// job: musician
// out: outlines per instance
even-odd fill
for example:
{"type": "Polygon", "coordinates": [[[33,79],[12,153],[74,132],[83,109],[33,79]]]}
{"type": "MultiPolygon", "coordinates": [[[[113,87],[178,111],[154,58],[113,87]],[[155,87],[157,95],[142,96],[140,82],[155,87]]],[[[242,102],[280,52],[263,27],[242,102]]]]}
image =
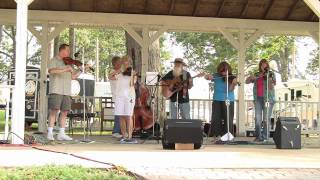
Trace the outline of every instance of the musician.
{"type": "Polygon", "coordinates": [[[50,110],[49,119],[48,131],[47,138],[50,140],[54,140],[53,132],[53,128],[56,118],[57,112],[60,111],[60,128],[59,133],[57,137],[58,140],[64,140],[69,141],[73,139],[65,134],[65,124],[66,118],[68,113],[71,108],[71,80],[76,78],[80,75],[80,71],[74,71],[70,65],[65,65],[63,58],[70,57],[70,50],[69,45],[65,44],[60,44],[59,51],[58,55],[51,59],[48,65],[48,69],[50,81],[49,88],[49,94],[48,105],[50,110]]]}
{"type": "Polygon", "coordinates": [[[254,84],[253,89],[254,100],[255,108],[255,133],[256,137],[254,141],[262,141],[266,140],[267,135],[267,131],[266,124],[266,119],[268,119],[269,121],[268,125],[270,126],[270,119],[272,112],[273,107],[275,100],[275,95],[274,86],[276,85],[276,81],[274,73],[270,70],[268,61],[266,59],[262,59],[259,63],[258,68],[259,71],[253,75],[251,75],[247,77],[246,82],[247,84],[252,83],[254,84]],[[269,113],[267,116],[266,101],[269,100],[269,113]],[[262,126],[263,123],[263,129],[261,132],[262,126]],[[267,80],[268,82],[268,88],[267,85],[267,80]],[[268,100],[267,98],[268,95],[268,100]]]}
{"type": "Polygon", "coordinates": [[[183,69],[187,66],[186,64],[183,60],[182,58],[177,58],[173,61],[174,65],[173,70],[169,71],[162,79],[162,85],[165,86],[171,86],[170,81],[171,80],[178,80],[183,83],[174,84],[172,88],[169,89],[172,91],[176,91],[175,93],[170,96],[170,113],[171,119],[177,119],[177,105],[176,107],[177,95],[178,97],[178,106],[182,119],[190,119],[190,111],[189,96],[189,92],[188,92],[193,86],[193,82],[190,73],[183,69]]]}
{"type": "MultiPolygon", "coordinates": [[[[112,59],[112,68],[113,68],[108,75],[108,79],[110,80],[110,84],[112,93],[112,102],[115,102],[116,96],[116,84],[117,78],[121,72],[121,68],[122,64],[121,58],[118,56],[114,56],[112,59]]],[[[116,115],[114,117],[114,125],[112,133],[112,136],[118,138],[122,138],[120,127],[120,117],[116,115]]]]}
{"type": "Polygon", "coordinates": [[[117,78],[116,85],[115,111],[115,115],[120,117],[120,125],[121,133],[123,137],[124,138],[119,141],[122,143],[137,143],[136,139],[132,139],[133,125],[133,114],[135,103],[136,94],[135,93],[134,85],[136,81],[135,71],[132,70],[131,63],[131,58],[125,55],[122,59],[122,73],[119,74],[117,78]]]}
{"type": "Polygon", "coordinates": [[[232,73],[232,69],[230,65],[226,62],[221,62],[217,67],[217,72],[211,75],[209,74],[205,75],[205,79],[213,81],[214,90],[213,95],[211,123],[211,129],[210,127],[211,132],[209,132],[213,137],[217,137],[218,140],[220,140],[220,137],[227,133],[228,131],[227,123],[229,123],[229,132],[233,133],[234,104],[234,91],[236,84],[237,86],[237,81],[236,77],[232,73]],[[230,102],[229,109],[229,122],[227,122],[227,107],[226,102],[227,98],[230,102]],[[227,97],[227,82],[228,84],[228,99],[227,97]],[[227,73],[229,74],[228,79],[227,78],[227,73]]]}

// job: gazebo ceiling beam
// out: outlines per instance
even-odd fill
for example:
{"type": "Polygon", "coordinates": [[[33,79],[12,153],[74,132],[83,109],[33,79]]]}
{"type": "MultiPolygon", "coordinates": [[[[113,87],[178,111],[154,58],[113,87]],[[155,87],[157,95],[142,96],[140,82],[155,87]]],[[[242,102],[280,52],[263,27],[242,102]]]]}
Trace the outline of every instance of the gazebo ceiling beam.
{"type": "Polygon", "coordinates": [[[267,8],[263,17],[263,19],[266,19],[269,13],[272,6],[273,6],[274,0],[271,0],[269,3],[267,8]]]}
{"type": "MultiPolygon", "coordinates": [[[[72,12],[58,11],[49,11],[29,10],[29,24],[37,24],[46,21],[57,24],[63,22],[67,19],[70,23],[70,25],[84,25],[81,27],[92,26],[106,26],[104,27],[112,26],[121,28],[124,25],[129,25],[133,27],[141,28],[147,26],[151,29],[159,29],[165,26],[170,31],[186,31],[209,32],[219,31],[219,28],[240,29],[253,30],[260,29],[264,29],[265,33],[272,34],[309,35],[309,32],[318,31],[318,23],[316,22],[279,21],[267,20],[236,19],[228,18],[215,18],[193,17],[170,16],[160,15],[149,15],[127,14],[105,13],[72,12]]],[[[3,25],[8,23],[15,24],[16,10],[6,9],[0,9],[0,21],[3,25]]]]}
{"type": "Polygon", "coordinates": [[[194,0],[194,5],[193,6],[194,8],[193,9],[192,16],[195,16],[199,5],[200,0],[194,0]]]}
{"type": "Polygon", "coordinates": [[[147,13],[148,1],[149,0],[145,0],[144,8],[143,12],[146,13],[147,13]]]}
{"type": "Polygon", "coordinates": [[[290,8],[290,9],[287,14],[285,19],[287,19],[287,21],[290,17],[293,11],[296,9],[297,5],[300,1],[301,0],[296,0],[292,5],[290,8]]]}
{"type": "Polygon", "coordinates": [[[240,18],[242,18],[246,15],[249,4],[249,0],[247,0],[246,3],[241,12],[240,18]]]}
{"type": "Polygon", "coordinates": [[[222,0],[221,4],[220,5],[218,10],[217,17],[220,17],[223,11],[224,3],[225,5],[225,0],[222,0]]]}
{"type": "Polygon", "coordinates": [[[170,5],[170,9],[168,14],[171,15],[173,13],[175,6],[175,0],[171,0],[170,5]]]}

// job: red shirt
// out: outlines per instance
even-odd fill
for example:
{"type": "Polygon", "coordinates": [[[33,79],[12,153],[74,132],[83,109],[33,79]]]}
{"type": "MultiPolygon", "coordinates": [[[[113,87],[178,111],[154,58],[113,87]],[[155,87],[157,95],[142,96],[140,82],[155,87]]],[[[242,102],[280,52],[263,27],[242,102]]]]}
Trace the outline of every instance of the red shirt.
{"type": "Polygon", "coordinates": [[[264,86],[264,79],[265,78],[261,77],[259,79],[258,77],[257,84],[257,97],[263,97],[264,95],[264,88],[263,90],[264,86]]]}

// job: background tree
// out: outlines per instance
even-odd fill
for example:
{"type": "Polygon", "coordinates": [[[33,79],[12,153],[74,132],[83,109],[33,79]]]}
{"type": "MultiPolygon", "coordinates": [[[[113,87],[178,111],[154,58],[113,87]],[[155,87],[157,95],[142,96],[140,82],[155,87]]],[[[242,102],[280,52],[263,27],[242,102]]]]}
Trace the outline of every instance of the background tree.
{"type": "Polygon", "coordinates": [[[319,71],[319,46],[318,48],[314,50],[310,53],[312,57],[309,62],[307,68],[307,73],[311,75],[318,75],[319,71]]]}
{"type": "MultiPolygon", "coordinates": [[[[15,67],[16,56],[15,52],[16,48],[16,44],[15,39],[16,31],[15,26],[1,26],[1,30],[0,53],[0,78],[2,79],[6,79],[8,71],[11,67],[15,67]]],[[[30,65],[39,65],[40,63],[40,57],[41,53],[40,51],[40,47],[33,35],[30,33],[28,33],[27,46],[28,51],[29,49],[27,56],[27,64],[30,65]]]]}
{"type": "MultiPolygon", "coordinates": [[[[215,72],[215,68],[217,64],[223,61],[227,60],[231,65],[236,72],[238,60],[237,57],[237,52],[223,36],[222,34],[202,33],[186,33],[176,32],[171,34],[170,38],[177,44],[182,46],[185,50],[184,54],[185,58],[189,60],[188,62],[192,69],[197,70],[202,69],[206,70],[210,72],[215,72]]],[[[246,71],[252,71],[257,70],[257,65],[260,59],[264,58],[272,60],[276,62],[278,71],[281,73],[282,81],[287,81],[289,72],[289,63],[291,62],[291,58],[292,50],[294,45],[295,37],[289,36],[263,36],[254,43],[247,49],[246,54],[246,71]]]]}

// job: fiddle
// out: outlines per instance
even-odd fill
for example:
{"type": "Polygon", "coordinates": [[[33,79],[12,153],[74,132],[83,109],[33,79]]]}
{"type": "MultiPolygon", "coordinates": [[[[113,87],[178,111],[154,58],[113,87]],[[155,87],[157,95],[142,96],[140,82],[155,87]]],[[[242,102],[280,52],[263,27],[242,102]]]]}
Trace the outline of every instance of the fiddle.
{"type": "MultiPolygon", "coordinates": [[[[67,65],[74,65],[78,67],[82,67],[83,63],[81,61],[72,59],[71,57],[65,57],[62,59],[66,66],[67,65]]],[[[90,71],[94,72],[94,69],[90,66],[88,64],[84,64],[85,68],[89,68],[90,71]]]]}

